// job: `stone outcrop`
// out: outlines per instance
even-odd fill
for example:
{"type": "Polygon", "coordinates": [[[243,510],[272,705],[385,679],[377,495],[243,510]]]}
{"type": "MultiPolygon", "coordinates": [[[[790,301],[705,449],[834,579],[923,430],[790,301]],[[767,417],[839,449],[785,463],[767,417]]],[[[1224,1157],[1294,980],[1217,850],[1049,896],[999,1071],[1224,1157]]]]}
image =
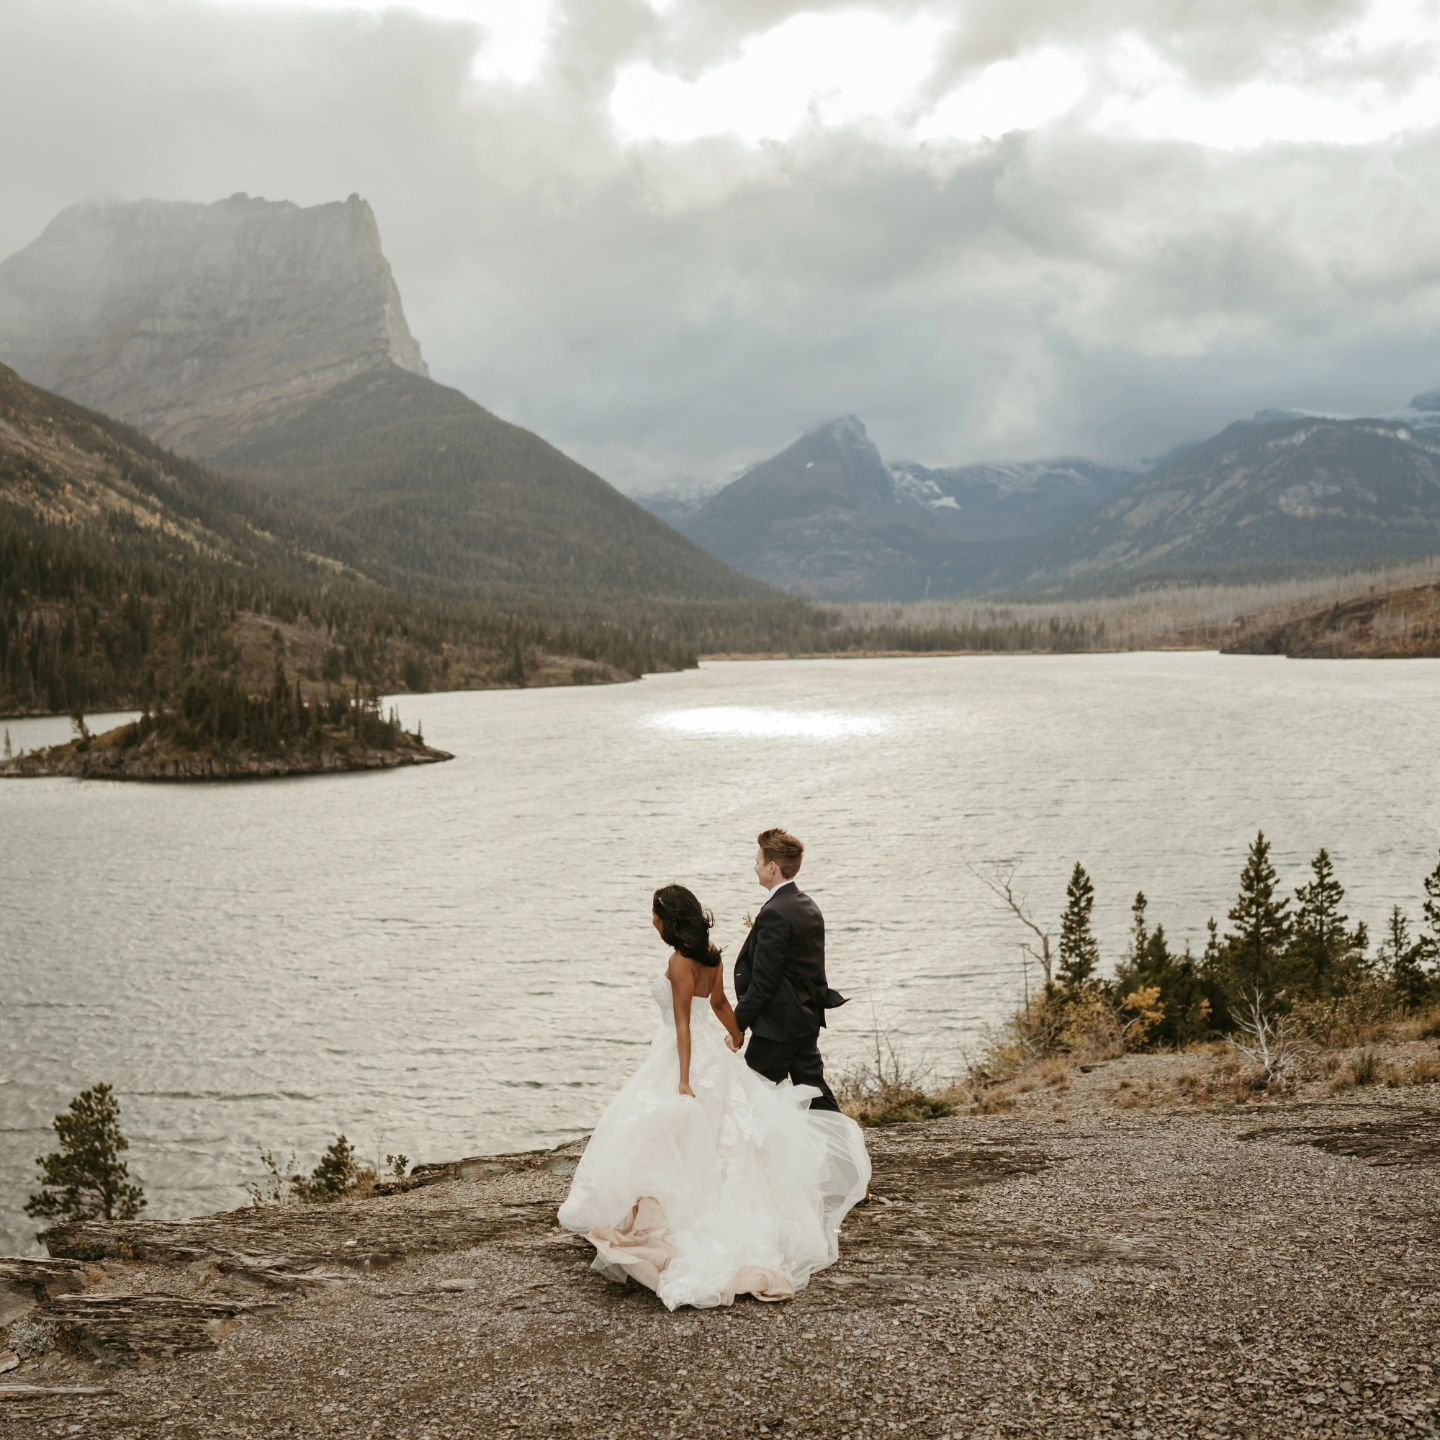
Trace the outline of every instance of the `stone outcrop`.
{"type": "Polygon", "coordinates": [[[85,1265],[78,1260],[62,1259],[45,1261],[16,1258],[0,1258],[0,1326],[8,1325],[40,1304],[46,1304],[68,1294],[84,1290],[86,1282],[85,1265]]]}
{"type": "Polygon", "coordinates": [[[354,376],[390,363],[421,376],[429,373],[405,319],[373,213],[361,197],[307,208],[238,194],[213,204],[152,201],[85,203],[64,210],[29,247],[0,263],[0,357],[27,380],[126,421],[183,454],[211,457],[249,431],[285,418],[354,376]]]}

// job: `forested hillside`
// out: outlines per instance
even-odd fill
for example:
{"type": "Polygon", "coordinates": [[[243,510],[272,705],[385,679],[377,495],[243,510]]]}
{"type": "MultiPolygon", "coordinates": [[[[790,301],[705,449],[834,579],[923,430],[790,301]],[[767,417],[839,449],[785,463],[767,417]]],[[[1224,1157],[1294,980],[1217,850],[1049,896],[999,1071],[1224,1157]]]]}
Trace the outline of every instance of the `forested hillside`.
{"type": "Polygon", "coordinates": [[[179,459],[125,426],[26,384],[0,366],[0,713],[22,713],[137,705],[172,694],[196,665],[227,670],[262,688],[269,685],[277,656],[295,678],[319,688],[340,683],[387,691],[616,679],[693,664],[699,648],[773,648],[787,629],[813,633],[816,618],[801,604],[760,592],[756,598],[667,601],[609,595],[529,598],[497,584],[486,600],[423,590],[383,563],[368,564],[367,546],[304,506],[179,459]]]}
{"type": "Polygon", "coordinates": [[[411,588],[457,593],[494,602],[548,603],[594,597],[711,600],[761,597],[767,587],[740,576],[532,433],[496,417],[459,392],[389,364],[348,381],[290,420],[254,434],[214,458],[219,469],[248,476],[325,515],[352,540],[356,553],[370,569],[393,574],[411,588]]]}

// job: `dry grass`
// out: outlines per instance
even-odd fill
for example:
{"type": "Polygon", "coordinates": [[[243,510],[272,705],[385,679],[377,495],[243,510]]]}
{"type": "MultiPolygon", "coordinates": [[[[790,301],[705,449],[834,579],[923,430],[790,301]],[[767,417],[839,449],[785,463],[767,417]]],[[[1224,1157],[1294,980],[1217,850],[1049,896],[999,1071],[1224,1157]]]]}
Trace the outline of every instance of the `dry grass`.
{"type": "Polygon", "coordinates": [[[1276,1069],[1273,1034],[1269,1068],[1245,1048],[1246,1035],[1200,1042],[1171,1052],[1127,1053],[1114,1012],[1083,1003],[1064,1009],[1037,999],[998,1032],[961,1078],[936,1092],[925,1084],[923,1071],[907,1071],[884,1046],[879,1053],[887,1084],[876,1085],[874,1065],[858,1086],[849,1075],[836,1087],[846,1111],[866,1125],[898,1124],[952,1114],[982,1116],[1010,1114],[1020,1108],[1064,1122],[1093,1105],[1116,1111],[1186,1110],[1240,1107],[1377,1086],[1392,1088],[1440,1083],[1440,1052],[1412,1053],[1420,1042],[1440,1037],[1440,1005],[1415,1014],[1395,1014],[1376,994],[1364,992],[1345,1001],[1317,1002],[1284,1019],[1285,1063],[1276,1069]]]}
{"type": "Polygon", "coordinates": [[[1380,1085],[1390,1088],[1397,1088],[1440,1083],[1440,1057],[1428,1054],[1408,1059],[1385,1060],[1373,1050],[1366,1049],[1336,1066],[1328,1088],[1332,1095],[1358,1088],[1380,1085]]]}

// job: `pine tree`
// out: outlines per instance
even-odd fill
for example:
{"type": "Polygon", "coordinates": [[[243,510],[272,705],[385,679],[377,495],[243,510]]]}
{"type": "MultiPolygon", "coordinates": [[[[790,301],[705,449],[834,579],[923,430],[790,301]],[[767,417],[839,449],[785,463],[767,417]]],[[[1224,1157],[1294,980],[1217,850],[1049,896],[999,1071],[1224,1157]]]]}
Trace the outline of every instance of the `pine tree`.
{"type": "Polygon", "coordinates": [[[129,1183],[128,1166],[119,1156],[130,1147],[119,1126],[119,1106],[109,1085],[100,1084],[72,1099],[68,1112],[57,1116],[52,1124],[60,1140],[60,1150],[38,1158],[42,1189],[28,1199],[23,1210],[32,1217],[64,1221],[94,1219],[133,1219],[146,1204],[141,1186],[129,1183]]]}
{"type": "Polygon", "coordinates": [[[342,1133],[330,1144],[309,1178],[297,1175],[291,1177],[290,1184],[297,1198],[309,1202],[325,1202],[340,1198],[354,1185],[360,1170],[353,1147],[342,1133]]]}
{"type": "Polygon", "coordinates": [[[522,688],[527,687],[527,673],[523,649],[518,633],[512,634],[510,647],[509,662],[505,677],[512,685],[522,688]]]}
{"type": "Polygon", "coordinates": [[[1207,921],[1206,930],[1207,937],[1200,963],[1201,973],[1214,982],[1220,978],[1223,962],[1223,951],[1217,922],[1212,915],[1207,921]]]}
{"type": "Polygon", "coordinates": [[[1432,981],[1440,981],[1440,862],[1426,878],[1424,884],[1426,899],[1422,907],[1423,925],[1418,941],[1422,963],[1429,970],[1432,981]]]}
{"type": "Polygon", "coordinates": [[[5,728],[3,740],[3,753],[0,757],[7,761],[13,758],[13,750],[11,736],[8,727],[5,728]]]}
{"type": "Polygon", "coordinates": [[[1398,905],[1393,907],[1386,926],[1385,935],[1377,954],[1377,961],[1393,987],[1397,997],[1407,1009],[1418,1009],[1428,1001],[1432,983],[1424,968],[1421,944],[1412,939],[1408,918],[1398,905]]]}
{"type": "Polygon", "coordinates": [[[1363,923],[1353,930],[1347,929],[1347,916],[1341,912],[1345,891],[1335,875],[1329,851],[1322,847],[1311,863],[1313,880],[1295,891],[1297,906],[1291,934],[1289,980],[1298,993],[1320,995],[1345,994],[1365,975],[1368,934],[1363,923]]]}
{"type": "Polygon", "coordinates": [[[1236,928],[1225,936],[1223,951],[1223,972],[1231,1004],[1246,1002],[1257,992],[1263,1002],[1273,1001],[1281,988],[1283,963],[1291,929],[1287,898],[1277,898],[1277,875],[1269,859],[1270,845],[1260,831],[1249,851],[1241,877],[1239,896],[1227,916],[1236,928]]]}
{"type": "Polygon", "coordinates": [[[1141,890],[1136,895],[1132,905],[1132,921],[1130,945],[1127,957],[1128,965],[1137,970],[1142,966],[1150,938],[1146,917],[1148,900],[1141,890]]]}
{"type": "Polygon", "coordinates": [[[1066,908],[1062,917],[1058,971],[1061,989],[1072,997],[1093,977],[1099,966],[1100,957],[1091,922],[1094,900],[1093,885],[1082,865],[1077,862],[1066,890],[1066,908]]]}

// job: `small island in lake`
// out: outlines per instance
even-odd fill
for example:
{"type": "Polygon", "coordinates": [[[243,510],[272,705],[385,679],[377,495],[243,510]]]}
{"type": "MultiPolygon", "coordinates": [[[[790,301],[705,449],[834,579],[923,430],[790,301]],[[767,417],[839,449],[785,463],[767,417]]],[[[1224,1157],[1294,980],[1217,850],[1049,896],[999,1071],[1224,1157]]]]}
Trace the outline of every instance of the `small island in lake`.
{"type": "Polygon", "coordinates": [[[206,673],[192,675],[174,705],[146,711],[136,720],[99,735],[90,735],[80,714],[73,717],[77,734],[70,742],[0,761],[0,778],[64,777],[140,781],[198,781],[239,780],[391,768],[442,762],[454,756],[425,744],[421,734],[404,731],[394,710],[384,716],[377,697],[340,694],[306,696],[279,672],[268,695],[247,694],[232,678],[206,673]]]}

